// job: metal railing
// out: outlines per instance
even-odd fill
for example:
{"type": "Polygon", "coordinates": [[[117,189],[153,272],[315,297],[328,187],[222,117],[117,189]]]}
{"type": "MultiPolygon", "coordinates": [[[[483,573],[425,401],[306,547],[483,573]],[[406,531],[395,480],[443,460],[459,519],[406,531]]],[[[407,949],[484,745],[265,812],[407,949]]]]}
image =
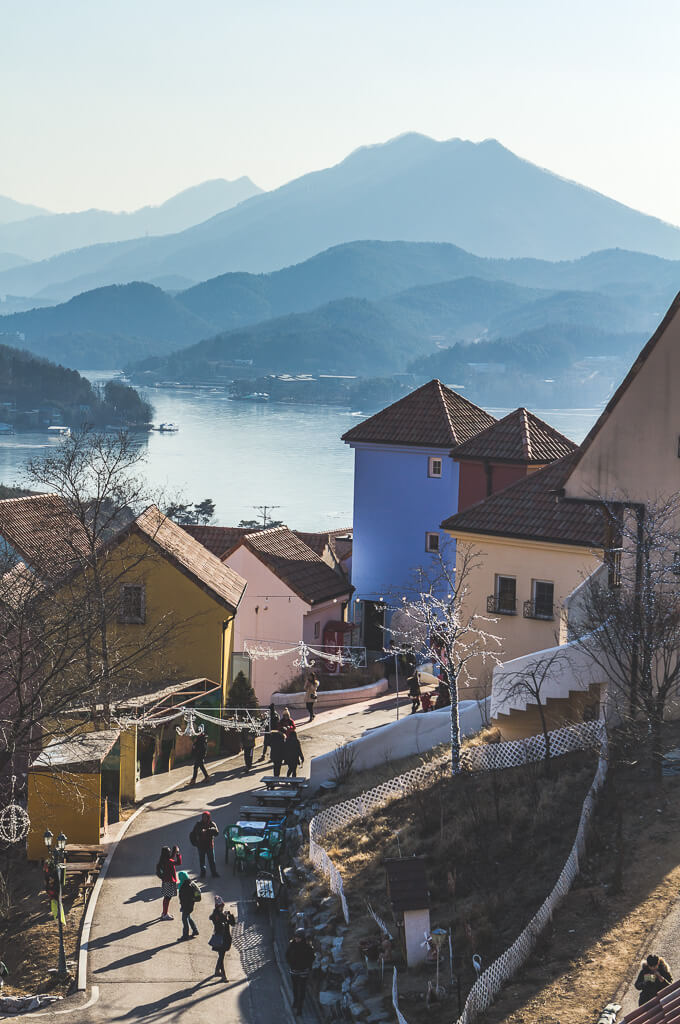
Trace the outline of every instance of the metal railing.
{"type": "Polygon", "coordinates": [[[493,594],[487,597],[487,613],[496,614],[515,615],[517,603],[515,598],[504,595],[493,594]]]}
{"type": "Polygon", "coordinates": [[[550,621],[554,619],[554,605],[548,604],[531,599],[524,602],[523,607],[523,618],[546,620],[550,621]]]}

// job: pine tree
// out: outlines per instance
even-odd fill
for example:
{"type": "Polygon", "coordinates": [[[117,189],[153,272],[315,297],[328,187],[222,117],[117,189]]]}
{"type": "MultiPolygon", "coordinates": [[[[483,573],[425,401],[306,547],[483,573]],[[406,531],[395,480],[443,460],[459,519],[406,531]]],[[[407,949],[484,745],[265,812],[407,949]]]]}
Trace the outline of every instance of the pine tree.
{"type": "Polygon", "coordinates": [[[234,708],[254,708],[259,707],[259,702],[252,685],[246,678],[243,671],[239,671],[236,677],[232,682],[228,692],[227,706],[234,708]]]}

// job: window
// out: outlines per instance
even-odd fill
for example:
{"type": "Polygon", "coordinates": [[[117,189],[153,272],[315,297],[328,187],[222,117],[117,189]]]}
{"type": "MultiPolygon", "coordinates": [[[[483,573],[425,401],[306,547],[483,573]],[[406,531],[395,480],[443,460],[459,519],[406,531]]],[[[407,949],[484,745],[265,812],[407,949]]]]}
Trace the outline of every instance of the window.
{"type": "Polygon", "coordinates": [[[532,599],[524,604],[524,617],[537,619],[552,620],[554,616],[554,584],[548,581],[532,580],[532,599]]]}
{"type": "Polygon", "coordinates": [[[320,623],[321,622],[317,621],[314,624],[314,629],[313,634],[315,639],[318,639],[320,636],[320,623]]]}
{"type": "Polygon", "coordinates": [[[498,575],[495,578],[495,593],[487,599],[487,611],[492,613],[512,615],[516,613],[516,579],[513,577],[498,575]]]}
{"type": "Polygon", "coordinates": [[[428,476],[432,478],[441,478],[442,474],[442,457],[429,457],[428,462],[428,476]]]}
{"type": "Polygon", "coordinates": [[[428,532],[426,535],[426,543],[425,548],[427,552],[434,553],[439,553],[439,534],[435,532],[428,532]]]}
{"type": "Polygon", "coordinates": [[[121,597],[119,621],[126,623],[134,623],[141,624],[145,622],[145,589],[143,585],[124,585],[121,589],[121,597]]]}
{"type": "Polygon", "coordinates": [[[621,586],[622,576],[621,577],[622,568],[621,564],[622,552],[622,548],[611,548],[606,553],[606,563],[608,567],[608,585],[610,589],[616,589],[621,586]]]}

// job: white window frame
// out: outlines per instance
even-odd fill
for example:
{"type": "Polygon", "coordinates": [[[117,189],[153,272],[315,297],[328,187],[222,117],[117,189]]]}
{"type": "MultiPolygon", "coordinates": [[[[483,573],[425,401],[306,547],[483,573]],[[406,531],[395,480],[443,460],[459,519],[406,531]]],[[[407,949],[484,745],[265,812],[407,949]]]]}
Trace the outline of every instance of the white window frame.
{"type": "Polygon", "coordinates": [[[439,456],[430,456],[428,459],[428,478],[441,479],[443,474],[443,457],[439,456]],[[439,468],[439,472],[435,472],[435,464],[438,464],[439,468]]]}
{"type": "Polygon", "coordinates": [[[144,624],[146,620],[146,593],[144,584],[122,584],[120,590],[120,608],[118,620],[120,623],[135,624],[144,624]],[[133,615],[126,615],[124,612],[125,592],[128,590],[139,590],[141,593],[141,613],[139,616],[133,615]]]}
{"type": "Polygon", "coordinates": [[[438,532],[434,531],[427,531],[425,537],[425,549],[427,553],[434,554],[438,554],[440,550],[440,536],[438,532]],[[431,538],[436,538],[436,546],[430,546],[430,542],[431,538]]]}

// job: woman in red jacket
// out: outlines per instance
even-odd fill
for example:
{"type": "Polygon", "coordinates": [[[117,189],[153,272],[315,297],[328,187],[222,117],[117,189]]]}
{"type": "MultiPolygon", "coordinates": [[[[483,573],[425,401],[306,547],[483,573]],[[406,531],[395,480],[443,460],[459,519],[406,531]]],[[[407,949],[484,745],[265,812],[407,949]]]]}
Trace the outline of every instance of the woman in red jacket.
{"type": "Polygon", "coordinates": [[[161,920],[174,920],[169,911],[170,899],[177,895],[177,867],[182,865],[182,860],[179,848],[176,844],[171,851],[169,847],[162,847],[160,857],[155,872],[162,882],[161,893],[163,899],[161,920]]]}

